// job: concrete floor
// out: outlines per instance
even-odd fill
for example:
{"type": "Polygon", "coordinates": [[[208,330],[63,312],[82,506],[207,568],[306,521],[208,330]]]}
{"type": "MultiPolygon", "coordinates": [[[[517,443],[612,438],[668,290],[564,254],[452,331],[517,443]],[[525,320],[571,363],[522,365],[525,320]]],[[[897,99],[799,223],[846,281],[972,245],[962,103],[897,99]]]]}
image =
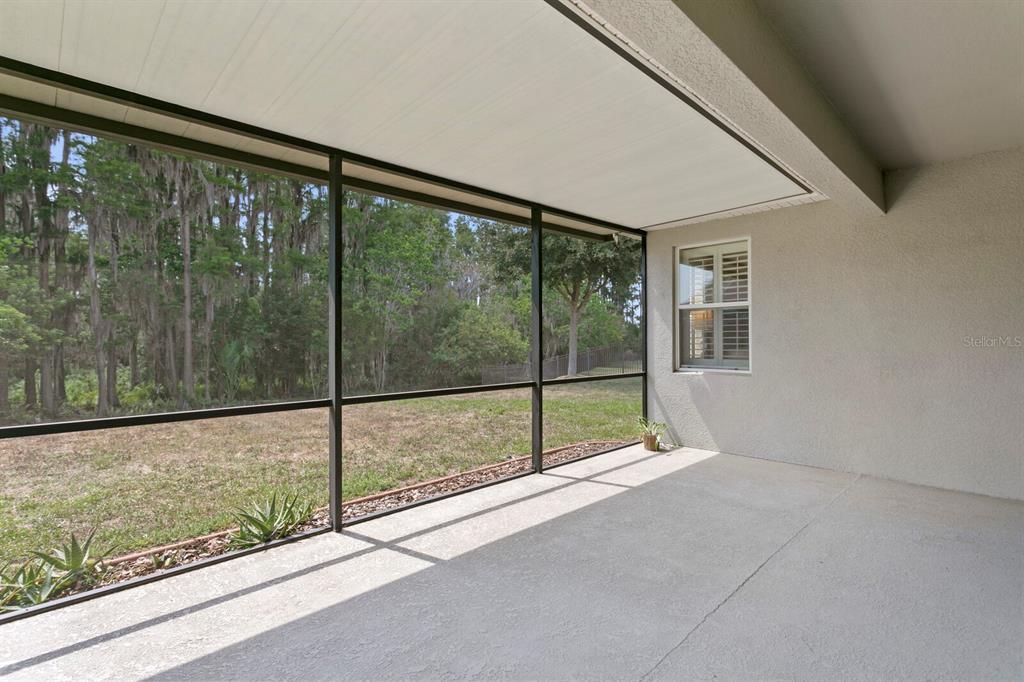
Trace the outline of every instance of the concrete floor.
{"type": "Polygon", "coordinates": [[[656,455],[630,448],[352,527],[343,535],[330,534],[0,627],[0,676],[29,679],[129,678],[190,679],[708,679],[1024,679],[1024,504],[803,467],[687,449],[656,455]]]}

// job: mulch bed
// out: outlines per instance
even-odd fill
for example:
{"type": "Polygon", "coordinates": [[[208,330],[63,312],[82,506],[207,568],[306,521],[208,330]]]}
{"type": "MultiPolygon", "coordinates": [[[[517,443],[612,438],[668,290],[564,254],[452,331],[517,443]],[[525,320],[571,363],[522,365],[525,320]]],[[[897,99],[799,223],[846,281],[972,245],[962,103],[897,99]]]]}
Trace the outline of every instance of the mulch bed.
{"type": "MultiPolygon", "coordinates": [[[[353,521],[366,516],[392,510],[416,502],[527,472],[531,469],[531,457],[525,456],[468,471],[349,501],[343,504],[342,511],[343,521],[353,521]]],[[[227,530],[110,559],[105,562],[107,569],[98,582],[82,590],[116,583],[230,552],[230,539],[234,529],[227,530]]],[[[626,444],[624,441],[588,441],[546,451],[543,456],[545,467],[549,467],[626,444]]],[[[323,508],[315,511],[310,520],[296,531],[300,533],[329,526],[328,510],[323,508]]]]}
{"type": "MultiPolygon", "coordinates": [[[[343,522],[390,510],[423,500],[531,471],[531,456],[522,456],[497,464],[489,465],[465,472],[346,502],[342,507],[343,522]]],[[[543,456],[544,466],[548,467],[625,444],[621,441],[588,441],[546,451],[543,456]]]]}

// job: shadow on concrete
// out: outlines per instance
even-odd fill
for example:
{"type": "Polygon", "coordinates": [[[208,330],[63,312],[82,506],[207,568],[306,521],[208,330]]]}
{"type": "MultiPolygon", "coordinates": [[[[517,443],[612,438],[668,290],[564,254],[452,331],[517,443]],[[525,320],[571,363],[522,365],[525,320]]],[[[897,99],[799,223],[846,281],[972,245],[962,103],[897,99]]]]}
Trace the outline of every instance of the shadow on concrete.
{"type": "Polygon", "coordinates": [[[488,678],[547,679],[571,677],[636,679],[654,667],[680,640],[843,488],[848,479],[767,463],[710,458],[633,487],[627,481],[594,481],[614,472],[604,471],[569,482],[540,495],[554,495],[570,486],[613,483],[616,488],[608,497],[510,536],[440,562],[411,575],[162,673],[157,679],[295,679],[488,678]]]}

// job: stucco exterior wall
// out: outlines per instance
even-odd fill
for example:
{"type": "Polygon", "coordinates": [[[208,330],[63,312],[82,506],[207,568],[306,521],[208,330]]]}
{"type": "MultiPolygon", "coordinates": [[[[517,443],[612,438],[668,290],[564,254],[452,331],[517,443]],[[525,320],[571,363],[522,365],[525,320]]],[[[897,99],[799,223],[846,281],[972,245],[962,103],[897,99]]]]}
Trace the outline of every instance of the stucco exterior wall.
{"type": "Polygon", "coordinates": [[[855,215],[830,201],[651,233],[648,239],[649,345],[649,406],[653,417],[669,423],[671,439],[686,445],[1002,497],[1024,499],[1024,348],[999,345],[997,337],[1024,339],[1024,149],[887,174],[885,190],[892,209],[882,217],[855,215]],[[745,237],[751,239],[751,374],[673,372],[673,247],[745,237]]]}

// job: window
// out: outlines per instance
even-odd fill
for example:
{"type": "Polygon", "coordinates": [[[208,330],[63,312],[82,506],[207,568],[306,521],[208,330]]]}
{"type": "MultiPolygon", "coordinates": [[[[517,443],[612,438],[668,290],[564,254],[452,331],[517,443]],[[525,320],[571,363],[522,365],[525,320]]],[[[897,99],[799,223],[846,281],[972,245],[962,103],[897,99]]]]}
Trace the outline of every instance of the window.
{"type": "Polygon", "coordinates": [[[746,371],[750,367],[749,350],[749,244],[746,240],[696,248],[680,249],[678,253],[677,288],[678,323],[677,330],[678,368],[714,368],[746,371]]]}

